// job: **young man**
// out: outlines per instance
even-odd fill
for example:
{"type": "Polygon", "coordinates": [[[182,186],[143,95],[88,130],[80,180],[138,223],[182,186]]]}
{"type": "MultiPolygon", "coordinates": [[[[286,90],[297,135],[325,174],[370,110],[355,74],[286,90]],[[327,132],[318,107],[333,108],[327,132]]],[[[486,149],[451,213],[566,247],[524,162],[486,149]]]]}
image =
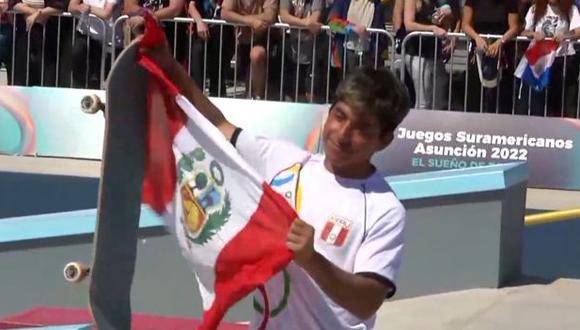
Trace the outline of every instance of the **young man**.
{"type": "MultiPolygon", "coordinates": [[[[336,97],[337,101],[331,108],[323,128],[323,140],[325,155],[313,155],[288,143],[257,137],[231,124],[190,79],[186,71],[173,59],[166,48],[147,50],[196,108],[232,142],[242,156],[294,206],[300,218],[295,220],[287,234],[287,245],[294,253],[294,261],[283,271],[273,277],[265,286],[270,302],[268,329],[371,329],[374,325],[376,312],[385,299],[392,296],[396,289],[394,281],[401,262],[405,210],[383,178],[370,162],[372,156],[389,145],[393,139],[395,129],[408,113],[409,103],[405,89],[391,72],[364,68],[353,71],[339,86],[336,97]]],[[[262,319],[264,310],[261,298],[256,297],[251,328],[256,328],[262,319]]]]}

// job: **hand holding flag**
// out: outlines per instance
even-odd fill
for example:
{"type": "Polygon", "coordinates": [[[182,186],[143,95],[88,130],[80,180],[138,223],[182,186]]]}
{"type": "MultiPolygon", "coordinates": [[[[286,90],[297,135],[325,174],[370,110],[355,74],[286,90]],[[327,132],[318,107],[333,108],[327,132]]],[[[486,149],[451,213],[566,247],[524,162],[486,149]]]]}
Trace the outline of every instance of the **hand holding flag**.
{"type": "Polygon", "coordinates": [[[556,52],[560,45],[560,42],[553,40],[542,39],[544,40],[536,40],[532,41],[521,60],[516,69],[514,75],[519,78],[525,83],[532,87],[537,91],[541,91],[549,85],[551,67],[556,57],[556,52]]]}

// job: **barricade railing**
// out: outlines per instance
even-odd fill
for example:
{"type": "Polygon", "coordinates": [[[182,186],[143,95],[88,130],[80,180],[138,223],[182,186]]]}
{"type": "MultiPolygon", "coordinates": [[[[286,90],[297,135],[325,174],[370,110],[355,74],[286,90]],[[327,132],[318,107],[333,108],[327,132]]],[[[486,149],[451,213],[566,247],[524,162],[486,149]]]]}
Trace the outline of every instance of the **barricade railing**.
{"type": "MultiPolygon", "coordinates": [[[[400,68],[400,78],[403,82],[410,75],[416,98],[415,108],[479,112],[489,112],[524,115],[567,117],[580,118],[580,86],[578,82],[578,62],[574,50],[580,42],[569,40],[563,41],[560,47],[565,50],[561,56],[557,56],[552,72],[555,77],[544,91],[540,92],[522,82],[513,74],[532,39],[519,36],[501,45],[496,61],[484,56],[479,56],[479,65],[474,42],[463,33],[448,33],[446,37],[438,38],[432,32],[422,31],[414,31],[405,36],[401,43],[400,68]],[[493,72],[489,80],[486,75],[491,65],[498,65],[495,69],[499,72],[495,79],[493,72]],[[455,83],[463,84],[463,88],[452,88],[455,83]],[[451,51],[446,54],[445,49],[450,44],[451,51]],[[447,87],[445,91],[440,90],[442,86],[447,87]]],[[[502,38],[502,35],[479,35],[489,43],[502,38]]]]}
{"type": "MultiPolygon", "coordinates": [[[[163,20],[175,56],[187,67],[189,73],[207,94],[220,97],[253,97],[272,100],[302,102],[331,103],[335,87],[351,68],[362,65],[386,67],[398,72],[402,81],[409,80],[416,99],[415,107],[427,109],[499,113],[580,118],[580,85],[578,81],[578,59],[573,52],[580,43],[576,41],[564,41],[561,47],[569,50],[557,59],[552,71],[556,83],[540,93],[525,85],[513,74],[531,39],[520,36],[502,45],[499,50],[499,67],[503,69],[496,79],[482,83],[479,76],[486,73],[486,64],[478,66],[471,41],[464,33],[450,33],[444,38],[436,38],[432,32],[417,31],[409,33],[401,42],[400,54],[395,51],[395,40],[392,34],[383,29],[368,29],[368,38],[355,38],[335,33],[327,26],[322,26],[318,34],[313,34],[305,28],[276,23],[269,27],[263,36],[245,26],[214,19],[203,20],[210,31],[210,39],[204,40],[195,35],[195,21],[189,17],[163,20]],[[254,45],[262,45],[265,51],[265,75],[259,80],[248,56],[254,45]],[[249,32],[242,38],[240,33],[245,27],[249,32]]],[[[62,13],[39,30],[22,31],[21,24],[12,24],[12,46],[7,79],[10,84],[88,88],[104,88],[107,71],[121,48],[118,38],[122,29],[126,45],[131,38],[131,31],[126,26],[128,16],[120,16],[109,28],[109,23],[90,14],[91,23],[104,32],[112,29],[109,42],[91,42],[91,33],[79,33],[79,17],[68,13],[62,13]],[[85,39],[84,69],[80,67],[78,58],[71,59],[79,36],[85,39]],[[90,48],[100,46],[99,61],[94,60],[95,53],[90,48]],[[101,69],[94,73],[97,64],[101,69]]],[[[480,35],[491,42],[502,37],[501,35],[480,35]]],[[[21,13],[9,12],[8,15],[14,23],[21,13]]]]}
{"type": "MultiPolygon", "coordinates": [[[[23,85],[28,86],[32,85],[53,87],[104,88],[105,70],[105,55],[107,47],[106,43],[101,43],[100,58],[100,68],[97,73],[96,82],[92,87],[89,83],[89,73],[91,66],[90,56],[91,50],[90,33],[85,32],[90,29],[85,29],[84,35],[76,31],[80,28],[79,21],[80,17],[67,12],[52,15],[56,20],[50,19],[44,24],[34,24],[31,29],[26,29],[25,15],[14,11],[5,12],[10,22],[12,44],[10,48],[10,57],[7,61],[7,83],[13,85],[23,85]],[[80,35],[87,40],[84,59],[84,78],[78,76],[79,72],[75,72],[75,66],[71,63],[82,61],[83,59],[73,58],[76,41],[80,35]]],[[[101,31],[107,31],[107,23],[91,13],[87,18],[101,31]]]]}
{"type": "MultiPolygon", "coordinates": [[[[224,93],[223,83],[226,79],[232,87],[233,91],[225,93],[231,97],[238,97],[245,94],[248,98],[257,95],[265,99],[285,101],[330,102],[332,89],[351,67],[366,64],[376,67],[390,65],[386,60],[394,58],[394,37],[385,30],[375,29],[368,29],[369,38],[368,49],[359,51],[343,49],[342,63],[336,67],[332,65],[333,43],[342,38],[336,36],[328,26],[322,26],[318,34],[312,34],[306,28],[296,27],[281,23],[272,24],[262,36],[251,30],[249,37],[242,38],[240,30],[248,27],[241,24],[230,23],[223,20],[207,19],[203,20],[212,34],[209,40],[201,40],[193,34],[195,22],[192,18],[177,18],[162,21],[166,28],[173,30],[170,41],[175,57],[187,57],[184,61],[190,73],[195,76],[196,55],[192,53],[195,49],[203,59],[199,71],[197,82],[203,90],[215,96],[222,97],[224,93]],[[261,45],[266,51],[265,79],[263,93],[253,91],[254,77],[253,66],[248,63],[248,49],[252,49],[254,45],[261,45]],[[208,62],[217,58],[217,72],[208,62]],[[178,38],[183,31],[188,31],[186,40],[178,38]],[[212,87],[213,92],[208,91],[207,82],[211,85],[217,84],[218,88],[212,87]],[[186,42],[186,51],[180,50],[180,42],[186,42]],[[210,81],[207,76],[213,76],[217,81],[210,81]],[[199,51],[201,41],[203,51],[199,51]],[[240,93],[240,85],[245,86],[240,93]],[[358,62],[350,63],[353,59],[358,62]]],[[[113,26],[113,35],[123,28],[129,17],[121,15],[113,26]]],[[[112,61],[117,56],[113,51],[112,61]]]]}

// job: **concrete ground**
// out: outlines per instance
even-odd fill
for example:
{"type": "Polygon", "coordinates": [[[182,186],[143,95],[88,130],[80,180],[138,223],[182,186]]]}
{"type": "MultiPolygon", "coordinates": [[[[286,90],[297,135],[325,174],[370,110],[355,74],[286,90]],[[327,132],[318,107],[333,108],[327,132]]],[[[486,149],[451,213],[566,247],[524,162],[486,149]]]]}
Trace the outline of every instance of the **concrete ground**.
{"type": "Polygon", "coordinates": [[[386,303],[379,309],[376,329],[383,329],[412,330],[423,329],[436,330],[440,329],[451,330],[459,329],[480,330],[498,329],[523,330],[543,330],[552,329],[565,330],[580,329],[580,284],[580,280],[564,279],[559,279],[550,283],[525,285],[499,289],[476,289],[401,300],[386,303]]]}

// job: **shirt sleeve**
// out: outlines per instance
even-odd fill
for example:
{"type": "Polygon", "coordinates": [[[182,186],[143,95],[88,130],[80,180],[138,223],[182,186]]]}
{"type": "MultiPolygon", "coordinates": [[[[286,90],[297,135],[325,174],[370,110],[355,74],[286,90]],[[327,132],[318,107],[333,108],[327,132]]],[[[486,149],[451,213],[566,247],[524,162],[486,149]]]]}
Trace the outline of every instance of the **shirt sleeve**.
{"type": "Polygon", "coordinates": [[[574,4],[571,9],[570,22],[570,31],[572,31],[580,27],[580,15],[578,9],[574,4]]]}
{"type": "Polygon", "coordinates": [[[525,17],[525,25],[524,29],[527,30],[533,30],[534,22],[534,15],[533,13],[535,6],[531,6],[528,10],[528,11],[525,17]]]}
{"type": "Polygon", "coordinates": [[[310,154],[306,151],[288,142],[261,137],[257,137],[242,129],[236,141],[235,146],[237,150],[244,160],[253,168],[268,182],[281,170],[293,164],[305,161],[310,154]]]}
{"type": "Polygon", "coordinates": [[[354,273],[372,273],[388,280],[394,284],[401,264],[403,246],[403,242],[405,218],[405,210],[401,203],[397,200],[395,205],[369,228],[363,242],[356,255],[354,267],[354,273]]]}
{"type": "Polygon", "coordinates": [[[472,8],[474,7],[473,4],[473,0],[466,0],[464,4],[464,6],[468,6],[472,8]]]}

